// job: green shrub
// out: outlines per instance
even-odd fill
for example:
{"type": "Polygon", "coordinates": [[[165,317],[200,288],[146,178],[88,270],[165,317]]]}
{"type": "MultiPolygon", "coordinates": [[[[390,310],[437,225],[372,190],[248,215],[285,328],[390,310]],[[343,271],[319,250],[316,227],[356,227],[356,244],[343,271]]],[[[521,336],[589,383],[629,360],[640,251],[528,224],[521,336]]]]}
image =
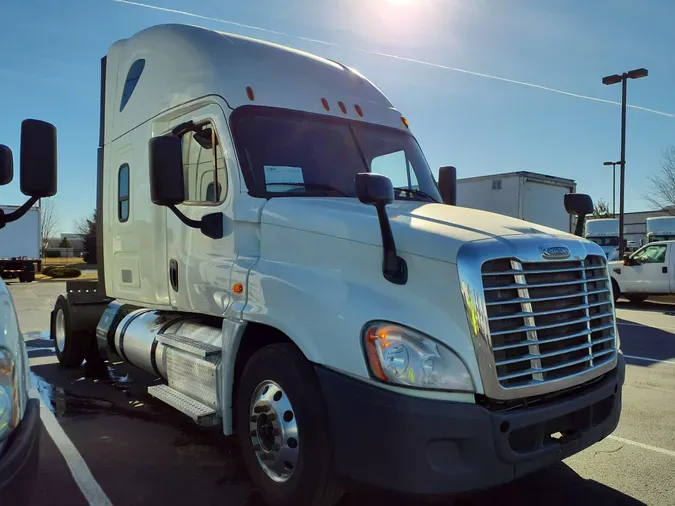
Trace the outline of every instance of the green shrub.
{"type": "Polygon", "coordinates": [[[58,266],[50,265],[48,266],[43,267],[42,271],[41,271],[43,275],[50,276],[51,276],[51,273],[53,270],[58,268],[58,266]]]}
{"type": "Polygon", "coordinates": [[[75,278],[81,276],[81,270],[73,267],[56,267],[51,270],[49,276],[56,279],[59,278],[75,278]]]}

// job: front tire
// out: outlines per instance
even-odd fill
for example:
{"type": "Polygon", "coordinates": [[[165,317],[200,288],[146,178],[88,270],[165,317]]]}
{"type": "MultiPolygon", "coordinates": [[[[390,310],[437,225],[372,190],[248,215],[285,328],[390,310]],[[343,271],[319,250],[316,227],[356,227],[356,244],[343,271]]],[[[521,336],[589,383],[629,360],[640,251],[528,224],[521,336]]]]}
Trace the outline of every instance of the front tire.
{"type": "Polygon", "coordinates": [[[640,304],[644,302],[648,297],[648,295],[644,295],[630,294],[632,295],[627,295],[626,298],[632,303],[636,304],[640,304]]]}
{"type": "Polygon", "coordinates": [[[260,349],[248,361],[240,378],[236,401],[235,428],[245,464],[250,476],[266,503],[272,506],[332,506],[340,499],[342,492],[336,483],[333,468],[333,453],[328,435],[329,427],[327,415],[318,381],[310,363],[293,344],[273,344],[260,349]]]}
{"type": "Polygon", "coordinates": [[[613,278],[612,281],[612,291],[615,305],[621,295],[621,292],[618,284],[613,278]]]}
{"type": "Polygon", "coordinates": [[[54,341],[56,354],[61,365],[65,367],[76,367],[82,364],[86,354],[86,349],[83,340],[74,335],[70,321],[70,313],[66,298],[61,295],[57,300],[52,314],[51,337],[54,341]]]}

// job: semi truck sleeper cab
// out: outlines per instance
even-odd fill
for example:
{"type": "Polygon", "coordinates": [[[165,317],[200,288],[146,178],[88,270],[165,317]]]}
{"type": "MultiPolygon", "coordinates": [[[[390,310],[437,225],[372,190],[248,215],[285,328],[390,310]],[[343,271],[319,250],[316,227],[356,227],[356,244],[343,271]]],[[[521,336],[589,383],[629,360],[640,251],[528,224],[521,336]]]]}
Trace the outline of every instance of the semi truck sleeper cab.
{"type": "Polygon", "coordinates": [[[349,66],[278,45],[190,26],[161,24],[114,43],[102,61],[101,130],[98,152],[98,285],[72,281],[52,312],[53,333],[60,362],[68,367],[115,357],[161,378],[147,393],[205,425],[222,425],[224,434],[237,436],[249,474],[270,506],[334,505],[350,480],[408,493],[437,494],[476,489],[512,480],[580,451],[611,433],[618,423],[624,374],[605,255],[598,245],[563,232],[500,215],[443,204],[455,198],[440,195],[434,177],[405,119],[369,80],[349,66]]]}

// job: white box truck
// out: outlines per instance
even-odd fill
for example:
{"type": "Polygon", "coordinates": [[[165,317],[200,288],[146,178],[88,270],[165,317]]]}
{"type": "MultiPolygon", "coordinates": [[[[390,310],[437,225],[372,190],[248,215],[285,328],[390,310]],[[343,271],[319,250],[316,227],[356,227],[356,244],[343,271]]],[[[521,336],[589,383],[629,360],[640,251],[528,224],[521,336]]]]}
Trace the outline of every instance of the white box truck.
{"type": "MultiPolygon", "coordinates": [[[[0,230],[0,278],[5,279],[13,279],[17,278],[22,282],[29,282],[34,281],[36,272],[40,272],[41,264],[41,240],[40,207],[31,207],[26,211],[21,220],[7,223],[5,227],[0,230]]],[[[0,206],[0,214],[7,215],[16,211],[20,206],[0,206]]]]}
{"type": "Polygon", "coordinates": [[[52,312],[52,335],[61,365],[123,360],[158,377],[148,393],[202,424],[216,424],[238,438],[246,468],[267,503],[274,506],[334,505],[346,483],[357,481],[406,493],[441,494],[492,486],[558,462],[607,436],[618,425],[624,372],[605,257],[599,246],[561,231],[496,214],[444,204],[457,187],[444,170],[437,185],[406,120],[368,79],[346,65],[274,44],[190,26],[160,24],[112,45],[102,63],[101,114],[97,197],[98,283],[72,281],[52,312]]]}
{"type": "Polygon", "coordinates": [[[657,241],[669,241],[675,239],[675,216],[661,216],[659,217],[650,217],[646,219],[646,229],[645,244],[657,241]]]}
{"type": "Polygon", "coordinates": [[[586,222],[584,237],[600,246],[607,257],[608,261],[614,261],[619,259],[619,246],[620,242],[619,231],[619,220],[614,218],[608,218],[604,219],[591,219],[586,222]]]}
{"type": "Polygon", "coordinates": [[[505,215],[567,232],[572,232],[573,218],[565,211],[563,202],[565,194],[576,192],[576,183],[569,179],[522,171],[458,179],[457,184],[457,205],[465,207],[484,210],[505,215]]]}

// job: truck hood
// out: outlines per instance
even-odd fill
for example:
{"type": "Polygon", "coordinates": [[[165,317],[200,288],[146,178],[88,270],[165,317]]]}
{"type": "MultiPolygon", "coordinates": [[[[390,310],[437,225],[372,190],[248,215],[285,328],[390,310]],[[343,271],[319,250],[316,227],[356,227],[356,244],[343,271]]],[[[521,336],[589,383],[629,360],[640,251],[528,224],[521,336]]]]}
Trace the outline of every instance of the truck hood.
{"type": "MultiPolygon", "coordinates": [[[[580,239],[575,236],[558,230],[493,213],[472,209],[433,203],[397,201],[386,207],[398,251],[443,261],[455,263],[459,248],[467,242],[498,238],[505,240],[512,236],[535,235],[552,238],[580,239]]],[[[381,246],[381,236],[375,207],[360,203],[357,199],[337,198],[284,197],[270,199],[264,207],[261,218],[263,224],[285,227],[374,245],[381,246]]]]}

